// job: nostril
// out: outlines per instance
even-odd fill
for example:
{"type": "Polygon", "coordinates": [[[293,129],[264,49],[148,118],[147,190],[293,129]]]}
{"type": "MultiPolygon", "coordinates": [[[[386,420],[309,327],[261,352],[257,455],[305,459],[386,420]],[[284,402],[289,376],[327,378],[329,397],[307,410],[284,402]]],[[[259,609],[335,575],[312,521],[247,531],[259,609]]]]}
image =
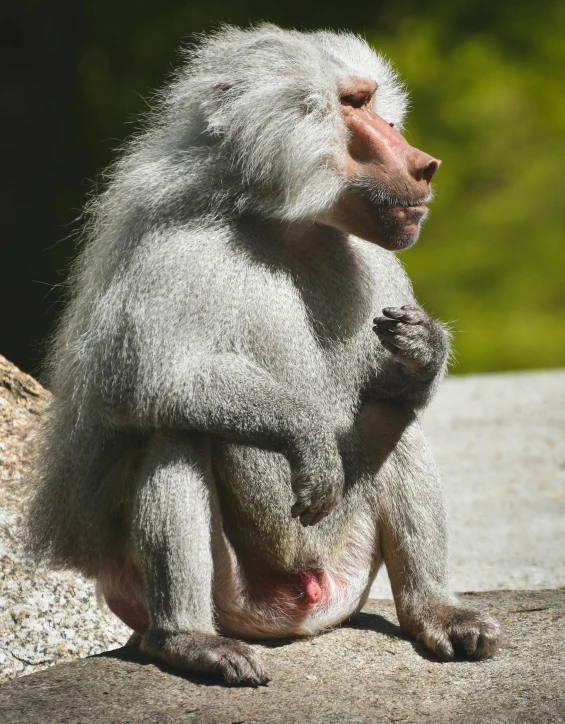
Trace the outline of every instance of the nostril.
{"type": "Polygon", "coordinates": [[[424,179],[428,182],[430,182],[432,178],[441,165],[441,161],[432,158],[423,170],[422,174],[424,179]]]}

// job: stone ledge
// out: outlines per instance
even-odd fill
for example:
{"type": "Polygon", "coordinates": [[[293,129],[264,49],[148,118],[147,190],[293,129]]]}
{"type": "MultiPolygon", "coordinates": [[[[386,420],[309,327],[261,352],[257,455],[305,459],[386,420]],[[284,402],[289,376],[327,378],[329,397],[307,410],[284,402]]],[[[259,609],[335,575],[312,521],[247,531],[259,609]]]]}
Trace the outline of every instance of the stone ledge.
{"type": "Polygon", "coordinates": [[[231,689],[213,680],[183,675],[148,661],[134,648],[124,648],[17,679],[0,688],[0,718],[3,724],[108,723],[175,724],[179,723],[226,724],[352,723],[365,724],[382,722],[482,724],[486,722],[531,724],[565,722],[565,590],[507,591],[462,594],[462,598],[471,606],[489,611],[499,619],[505,629],[506,643],[496,659],[479,662],[459,660],[443,665],[427,654],[421,646],[401,636],[391,600],[372,600],[352,622],[317,638],[260,647],[274,677],[271,685],[258,689],[231,689]]]}

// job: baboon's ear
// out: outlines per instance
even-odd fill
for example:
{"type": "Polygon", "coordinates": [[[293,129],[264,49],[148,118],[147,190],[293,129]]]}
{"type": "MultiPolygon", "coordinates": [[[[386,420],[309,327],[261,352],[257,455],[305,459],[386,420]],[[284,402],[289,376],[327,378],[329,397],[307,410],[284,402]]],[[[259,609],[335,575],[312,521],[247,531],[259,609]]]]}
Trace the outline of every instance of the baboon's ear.
{"type": "Polygon", "coordinates": [[[239,85],[239,81],[231,80],[233,81],[221,81],[214,84],[211,89],[215,92],[224,92],[229,90],[238,85],[239,85]]]}

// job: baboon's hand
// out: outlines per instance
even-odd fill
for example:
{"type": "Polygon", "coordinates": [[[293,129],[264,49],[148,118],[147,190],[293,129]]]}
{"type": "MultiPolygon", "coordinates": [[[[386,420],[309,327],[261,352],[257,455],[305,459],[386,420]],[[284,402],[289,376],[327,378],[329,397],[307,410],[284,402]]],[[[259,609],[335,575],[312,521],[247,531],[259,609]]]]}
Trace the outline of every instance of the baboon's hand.
{"type": "Polygon", "coordinates": [[[444,328],[427,314],[421,307],[414,305],[405,305],[399,308],[393,307],[383,309],[383,316],[374,318],[374,329],[382,345],[411,373],[417,373],[425,370],[432,373],[440,369],[444,362],[449,350],[448,335],[444,328]]]}
{"type": "Polygon", "coordinates": [[[330,448],[313,447],[302,453],[291,462],[292,470],[292,488],[296,497],[296,501],[291,510],[292,517],[298,517],[303,526],[311,526],[316,524],[341,503],[344,479],[342,459],[334,443],[330,448]]]}

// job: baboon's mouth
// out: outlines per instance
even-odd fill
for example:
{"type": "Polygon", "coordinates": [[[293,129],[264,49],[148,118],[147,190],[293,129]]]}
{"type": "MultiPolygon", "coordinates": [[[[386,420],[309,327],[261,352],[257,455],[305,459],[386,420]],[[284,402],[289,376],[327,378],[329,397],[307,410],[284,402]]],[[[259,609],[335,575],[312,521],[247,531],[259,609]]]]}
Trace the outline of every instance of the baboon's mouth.
{"type": "Polygon", "coordinates": [[[424,196],[413,198],[412,199],[392,196],[387,199],[385,198],[379,205],[384,212],[395,209],[410,210],[421,212],[427,210],[427,206],[434,196],[430,193],[424,196]]]}
{"type": "Polygon", "coordinates": [[[424,218],[428,211],[428,207],[423,204],[416,204],[412,205],[397,205],[385,207],[384,211],[388,215],[399,221],[409,223],[418,223],[424,218]]]}

